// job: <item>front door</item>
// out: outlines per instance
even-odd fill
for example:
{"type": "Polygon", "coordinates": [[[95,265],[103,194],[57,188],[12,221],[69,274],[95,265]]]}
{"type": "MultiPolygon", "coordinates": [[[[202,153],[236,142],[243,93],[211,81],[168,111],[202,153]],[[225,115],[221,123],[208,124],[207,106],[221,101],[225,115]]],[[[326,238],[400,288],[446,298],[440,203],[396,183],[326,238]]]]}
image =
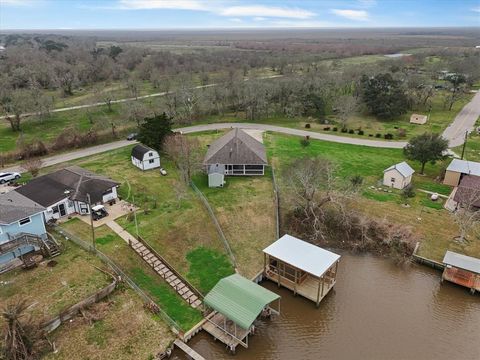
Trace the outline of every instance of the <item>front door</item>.
{"type": "Polygon", "coordinates": [[[61,204],[59,204],[59,212],[61,217],[65,216],[66,214],[65,204],[63,203],[61,204]]]}

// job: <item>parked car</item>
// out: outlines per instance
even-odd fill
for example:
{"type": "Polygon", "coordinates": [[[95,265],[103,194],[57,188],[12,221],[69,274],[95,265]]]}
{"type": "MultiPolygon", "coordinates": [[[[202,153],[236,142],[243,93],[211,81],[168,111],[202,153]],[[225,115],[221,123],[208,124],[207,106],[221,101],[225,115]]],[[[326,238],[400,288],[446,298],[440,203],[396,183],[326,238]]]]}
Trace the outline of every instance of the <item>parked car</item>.
{"type": "Polygon", "coordinates": [[[168,175],[167,174],[166,170],[164,168],[160,168],[159,170],[161,175],[164,176],[168,175]]]}
{"type": "Polygon", "coordinates": [[[16,172],[3,172],[1,173],[0,174],[0,184],[3,184],[10,181],[19,179],[21,176],[21,174],[16,172]]]}
{"type": "Polygon", "coordinates": [[[130,141],[136,140],[137,139],[137,135],[139,134],[136,133],[132,133],[128,135],[126,139],[130,141]]]}
{"type": "Polygon", "coordinates": [[[95,221],[103,218],[109,215],[107,211],[103,205],[97,205],[92,207],[92,217],[95,221]]]}

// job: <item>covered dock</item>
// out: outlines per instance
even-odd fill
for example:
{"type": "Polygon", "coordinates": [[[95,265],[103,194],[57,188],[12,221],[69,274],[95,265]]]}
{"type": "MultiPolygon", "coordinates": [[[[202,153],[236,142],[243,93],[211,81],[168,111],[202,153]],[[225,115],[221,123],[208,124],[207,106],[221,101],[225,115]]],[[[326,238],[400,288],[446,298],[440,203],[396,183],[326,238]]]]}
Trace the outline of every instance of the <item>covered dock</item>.
{"type": "Polygon", "coordinates": [[[302,296],[315,302],[318,308],[321,301],[335,285],[340,255],[334,253],[289,235],[285,235],[263,250],[264,254],[264,276],[270,280],[277,283],[279,287],[283,286],[302,296]]]}
{"type": "Polygon", "coordinates": [[[248,349],[248,335],[255,331],[254,322],[259,316],[268,316],[280,313],[280,296],[237,274],[234,274],[219,281],[211,291],[204,297],[204,304],[215,311],[207,317],[203,329],[215,338],[226,344],[230,351],[235,352],[235,349],[239,344],[248,349]],[[276,309],[270,307],[274,302],[278,303],[276,309]]]}
{"type": "Polygon", "coordinates": [[[447,251],[442,262],[446,265],[442,276],[442,280],[446,280],[459,285],[469,288],[472,294],[476,291],[480,291],[480,259],[456,253],[451,251],[447,251]]]}

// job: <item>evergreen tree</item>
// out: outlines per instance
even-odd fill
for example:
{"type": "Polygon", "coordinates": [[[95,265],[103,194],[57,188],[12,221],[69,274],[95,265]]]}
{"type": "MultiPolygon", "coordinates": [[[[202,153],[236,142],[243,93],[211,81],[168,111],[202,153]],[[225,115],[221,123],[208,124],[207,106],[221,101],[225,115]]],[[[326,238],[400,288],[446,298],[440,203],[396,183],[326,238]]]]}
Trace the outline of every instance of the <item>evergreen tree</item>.
{"type": "Polygon", "coordinates": [[[173,124],[173,120],[164,113],[160,115],[156,115],[153,117],[145,118],[143,122],[140,126],[139,131],[137,138],[140,142],[152,148],[157,150],[161,150],[164,142],[165,138],[173,133],[171,128],[173,124]]]}
{"type": "Polygon", "coordinates": [[[422,166],[420,174],[423,174],[425,165],[428,161],[433,164],[438,160],[442,159],[444,151],[446,151],[448,147],[448,141],[439,134],[425,133],[411,139],[404,149],[404,154],[408,159],[420,162],[422,166]]]}

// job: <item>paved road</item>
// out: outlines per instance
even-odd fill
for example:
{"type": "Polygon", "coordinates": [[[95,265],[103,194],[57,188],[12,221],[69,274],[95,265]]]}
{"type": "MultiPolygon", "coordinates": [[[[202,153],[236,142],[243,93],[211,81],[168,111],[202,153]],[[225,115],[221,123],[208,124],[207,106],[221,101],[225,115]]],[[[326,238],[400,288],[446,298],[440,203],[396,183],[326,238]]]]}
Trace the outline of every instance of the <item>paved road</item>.
{"type": "Polygon", "coordinates": [[[442,135],[445,139],[449,140],[449,147],[453,148],[459,146],[463,144],[465,139],[465,132],[473,130],[475,124],[480,115],[480,92],[477,92],[471,101],[467,104],[464,107],[457,115],[452,123],[445,130],[442,135]]]}
{"type": "MultiPolygon", "coordinates": [[[[314,139],[349,144],[383,148],[393,148],[402,149],[406,144],[406,142],[399,142],[375,140],[371,140],[349,137],[338,136],[308,131],[263,124],[243,123],[218,123],[216,124],[209,124],[186,127],[176,129],[176,131],[183,133],[193,133],[211,130],[217,130],[233,128],[241,128],[275,132],[303,137],[307,135],[314,139]]],[[[41,167],[45,167],[69,161],[123,147],[137,142],[122,140],[73,151],[68,153],[60,154],[48,157],[42,159],[43,163],[41,167]]],[[[0,171],[8,171],[25,172],[20,166],[14,166],[4,169],[0,169],[0,171]]]]}
{"type": "MultiPolygon", "coordinates": [[[[100,145],[95,146],[77,150],[71,152],[65,153],[43,158],[42,161],[42,167],[45,167],[77,159],[84,157],[89,156],[108,151],[124,147],[137,142],[135,141],[120,140],[122,141],[117,141],[100,145]]],[[[0,167],[0,171],[9,171],[22,172],[26,171],[19,166],[12,166],[12,167],[1,169],[0,167]]]]}
{"type": "Polygon", "coordinates": [[[406,146],[406,142],[387,141],[377,140],[373,140],[328,134],[309,131],[270,125],[253,123],[216,123],[214,124],[198,125],[176,129],[176,131],[184,133],[192,133],[211,130],[215,130],[233,128],[241,128],[275,132],[303,137],[308,136],[313,139],[335,142],[340,143],[358,145],[382,148],[393,148],[400,149],[406,146]]]}

